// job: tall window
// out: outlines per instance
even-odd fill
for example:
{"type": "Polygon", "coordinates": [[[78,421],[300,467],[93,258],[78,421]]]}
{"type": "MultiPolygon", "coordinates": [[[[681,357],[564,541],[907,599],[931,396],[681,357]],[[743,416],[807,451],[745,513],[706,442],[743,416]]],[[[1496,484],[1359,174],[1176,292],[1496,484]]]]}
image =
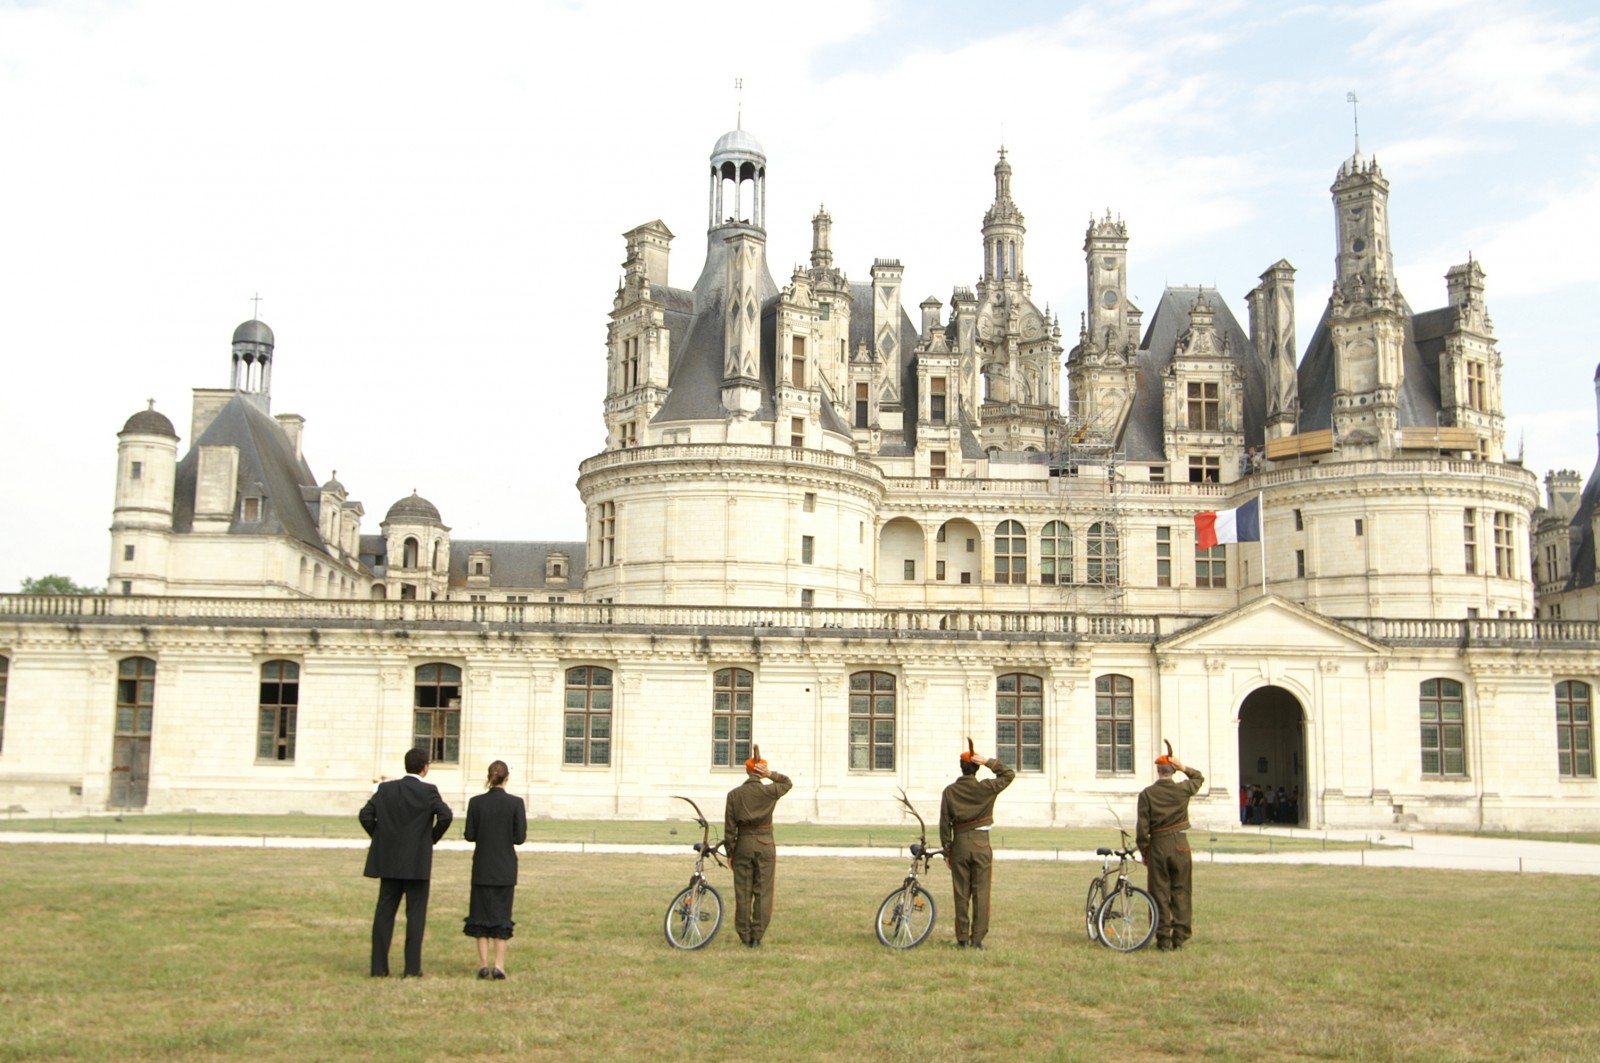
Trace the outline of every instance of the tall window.
{"type": "Polygon", "coordinates": [[[809,564],[813,563],[814,557],[814,537],[809,535],[802,536],[801,549],[801,562],[805,564],[809,564]]]}
{"type": "Polygon", "coordinates": [[[930,422],[935,425],[942,425],[946,423],[946,377],[936,377],[930,379],[930,422]]]}
{"type": "Polygon", "coordinates": [[[791,420],[791,446],[797,448],[804,447],[805,443],[805,422],[803,418],[793,417],[791,420]]]}
{"type": "Polygon", "coordinates": [[[1559,549],[1557,543],[1546,544],[1545,553],[1545,571],[1544,580],[1553,581],[1560,579],[1562,575],[1559,562],[1559,549]]]}
{"type": "Polygon", "coordinates": [[[1048,585],[1064,585],[1072,582],[1073,576],[1072,542],[1070,526],[1064,522],[1053,521],[1045,525],[1040,540],[1040,559],[1041,583],[1048,585]]]}
{"type": "Polygon", "coordinates": [[[460,761],[461,670],[458,666],[442,663],[430,663],[416,668],[414,690],[414,747],[428,751],[431,762],[454,764],[460,761]]]}
{"type": "Polygon", "coordinates": [[[1214,382],[1204,383],[1191,381],[1187,386],[1187,427],[1192,430],[1218,431],[1220,427],[1219,400],[1218,384],[1214,382]]]}
{"type": "Polygon", "coordinates": [[[1171,567],[1172,551],[1171,530],[1170,526],[1157,526],[1156,531],[1156,586],[1161,587],[1172,587],[1172,574],[1171,567]]]}
{"type": "Polygon", "coordinates": [[[1114,585],[1119,582],[1119,546],[1117,532],[1114,526],[1105,522],[1098,522],[1090,526],[1087,537],[1086,581],[1093,584],[1114,585]]]}
{"type": "Polygon", "coordinates": [[[565,677],[564,765],[609,766],[612,740],[613,677],[612,670],[599,667],[581,666],[567,670],[565,677]]]}
{"type": "Polygon", "coordinates": [[[599,549],[598,563],[602,566],[612,565],[616,562],[615,547],[615,529],[616,525],[615,502],[601,502],[597,508],[596,530],[599,549]]]}
{"type": "Polygon", "coordinates": [[[929,473],[931,478],[945,478],[947,474],[947,452],[942,450],[930,451],[930,464],[929,473]]]}
{"type": "Polygon", "coordinates": [[[409,537],[404,540],[402,552],[402,569],[414,569],[418,567],[419,557],[419,543],[415,538],[409,537]]]}
{"type": "Polygon", "coordinates": [[[875,671],[864,671],[850,675],[849,712],[849,766],[851,770],[893,771],[894,757],[896,706],[896,680],[892,674],[875,671]]]}
{"type": "Polygon", "coordinates": [[[1482,363],[1470,361],[1465,365],[1466,373],[1467,406],[1471,409],[1480,411],[1486,409],[1485,400],[1486,392],[1484,367],[1482,363]]]}
{"type": "Polygon", "coordinates": [[[1465,776],[1464,734],[1462,684],[1454,680],[1437,678],[1424,681],[1420,686],[1419,708],[1421,735],[1421,757],[1422,773],[1428,777],[1465,776]]]}
{"type": "MultiPolygon", "coordinates": [[[[1570,778],[1591,778],[1595,776],[1593,753],[1591,688],[1586,682],[1562,681],[1555,686],[1559,771],[1560,776],[1570,778]]],[[[0,675],[0,685],[4,676],[0,675]]]]}
{"type": "Polygon", "coordinates": [[[6,690],[8,681],[9,659],[0,655],[0,752],[4,747],[4,733],[6,690]]]}
{"type": "Polygon", "coordinates": [[[994,555],[995,583],[1000,584],[1026,584],[1026,541],[1022,524],[1013,520],[1007,520],[998,525],[996,532],[994,555]]]}
{"type": "Polygon", "coordinates": [[[745,668],[718,669],[713,676],[713,765],[717,767],[739,767],[750,757],[753,691],[753,673],[745,668]]]}
{"type": "Polygon", "coordinates": [[[793,386],[797,388],[806,388],[805,342],[803,337],[795,336],[792,340],[791,374],[793,386]]]}
{"type": "Polygon", "coordinates": [[[856,385],[853,428],[864,429],[869,428],[869,385],[863,382],[856,385]]]}
{"type": "Polygon", "coordinates": [[[1226,573],[1225,545],[1219,544],[1207,549],[1195,549],[1195,587],[1223,588],[1227,586],[1226,573]]]}
{"type": "Polygon", "coordinates": [[[1478,571],[1477,530],[1476,510],[1472,508],[1464,509],[1463,528],[1464,558],[1464,573],[1469,574],[1474,574],[1478,571]]]}
{"type": "Polygon", "coordinates": [[[1496,510],[1493,514],[1494,553],[1495,561],[1495,576],[1509,579],[1515,571],[1515,563],[1512,513],[1496,510]]]}
{"type": "Polygon", "coordinates": [[[150,658],[136,657],[120,660],[118,674],[116,734],[147,737],[152,731],[154,690],[157,663],[150,658]]]}
{"type": "Polygon", "coordinates": [[[1023,673],[1011,673],[998,676],[996,702],[996,728],[997,756],[1024,771],[1042,771],[1042,728],[1043,712],[1042,680],[1039,676],[1023,673]]]}
{"type": "Polygon", "coordinates": [[[1133,680],[1125,675],[1106,675],[1097,677],[1095,686],[1097,771],[1104,773],[1131,773],[1133,769],[1133,680]]]}
{"type": "Polygon", "coordinates": [[[273,660],[262,665],[259,688],[257,760],[293,762],[295,758],[295,742],[299,679],[299,665],[293,661],[273,660]]]}

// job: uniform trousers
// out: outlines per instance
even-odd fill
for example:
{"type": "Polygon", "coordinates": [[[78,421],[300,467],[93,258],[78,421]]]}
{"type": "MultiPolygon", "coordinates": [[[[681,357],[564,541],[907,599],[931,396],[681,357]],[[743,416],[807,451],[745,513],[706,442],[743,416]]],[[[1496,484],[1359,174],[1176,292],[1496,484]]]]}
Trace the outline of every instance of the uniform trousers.
{"type": "Polygon", "coordinates": [[[1191,936],[1192,868],[1191,852],[1185,831],[1174,830],[1153,835],[1145,855],[1147,862],[1147,887],[1157,903],[1160,921],[1156,933],[1158,945],[1165,943],[1181,944],[1191,936]]]}
{"type": "Polygon", "coordinates": [[[989,927],[993,855],[988,831],[974,829],[955,834],[950,853],[950,868],[955,904],[955,931],[958,944],[982,945],[989,927]]]}
{"type": "Polygon", "coordinates": [[[731,864],[734,879],[736,900],[735,927],[741,942],[761,941],[771,918],[775,897],[775,869],[776,861],[774,840],[770,829],[748,828],[740,830],[731,864]]]}

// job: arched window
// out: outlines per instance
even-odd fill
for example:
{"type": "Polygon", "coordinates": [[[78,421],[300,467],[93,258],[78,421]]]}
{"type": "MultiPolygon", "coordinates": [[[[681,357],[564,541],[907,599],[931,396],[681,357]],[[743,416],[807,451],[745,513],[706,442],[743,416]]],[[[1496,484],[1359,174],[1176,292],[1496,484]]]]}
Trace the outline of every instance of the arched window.
{"type": "Polygon", "coordinates": [[[402,555],[402,569],[415,569],[418,565],[420,547],[418,541],[413,537],[409,537],[404,540],[402,555]]]}
{"type": "Polygon", "coordinates": [[[1040,541],[1040,561],[1041,583],[1048,585],[1065,585],[1071,583],[1073,578],[1073,563],[1071,529],[1065,522],[1053,521],[1045,526],[1040,541]]]}
{"type": "Polygon", "coordinates": [[[1042,771],[1043,680],[1039,676],[1025,673],[1008,673],[997,677],[996,712],[996,731],[997,757],[1016,766],[1018,771],[1042,771]]]}
{"type": "Polygon", "coordinates": [[[717,669],[713,678],[713,766],[718,767],[739,768],[751,756],[751,743],[753,699],[753,672],[740,668],[717,669]]]}
{"type": "MultiPolygon", "coordinates": [[[[1568,778],[1594,778],[1592,715],[1592,692],[1589,684],[1577,681],[1561,681],[1555,685],[1558,743],[1559,775],[1568,778]]],[[[3,712],[3,674],[0,674],[0,712],[3,712]]]]}
{"type": "Polygon", "coordinates": [[[849,766],[850,770],[893,771],[895,766],[896,700],[896,679],[892,674],[875,671],[854,672],[850,677],[849,704],[849,766]]]}
{"type": "Polygon", "coordinates": [[[609,766],[612,743],[613,673],[608,668],[581,666],[568,669],[565,676],[564,765],[609,766]]]}
{"type": "Polygon", "coordinates": [[[1133,771],[1133,681],[1129,676],[1112,674],[1097,677],[1095,683],[1096,738],[1097,754],[1096,771],[1102,773],[1129,773],[1133,771]]]}
{"type": "Polygon", "coordinates": [[[1106,522],[1096,522],[1089,527],[1087,538],[1086,581],[1093,584],[1116,585],[1119,581],[1119,546],[1117,532],[1114,526],[1106,522]]]}
{"type": "Polygon", "coordinates": [[[1013,520],[1007,520],[997,525],[994,550],[994,561],[995,583],[1000,584],[1012,583],[1019,584],[1026,583],[1027,560],[1026,555],[1026,540],[1022,524],[1013,520]]]}
{"type": "Polygon", "coordinates": [[[414,747],[428,751],[431,762],[453,764],[460,761],[461,699],[461,667],[445,663],[428,663],[415,669],[414,696],[414,747]]]}
{"type": "Polygon", "coordinates": [[[274,660],[261,665],[258,710],[258,761],[294,762],[299,680],[299,664],[286,660],[274,660]]]}
{"type": "Polygon", "coordinates": [[[1421,769],[1424,776],[1440,777],[1465,776],[1463,687],[1459,681],[1445,678],[1435,678],[1421,682],[1419,700],[1421,752],[1421,769]]]}

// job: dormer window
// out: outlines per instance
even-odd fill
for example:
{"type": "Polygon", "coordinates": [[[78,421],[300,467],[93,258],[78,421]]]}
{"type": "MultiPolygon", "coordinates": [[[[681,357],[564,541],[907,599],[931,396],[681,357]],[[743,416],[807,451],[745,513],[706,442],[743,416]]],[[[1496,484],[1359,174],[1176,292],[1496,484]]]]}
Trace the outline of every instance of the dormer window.
{"type": "Polygon", "coordinates": [[[261,497],[249,496],[242,499],[241,514],[241,520],[245,522],[258,522],[261,517],[261,497]]]}

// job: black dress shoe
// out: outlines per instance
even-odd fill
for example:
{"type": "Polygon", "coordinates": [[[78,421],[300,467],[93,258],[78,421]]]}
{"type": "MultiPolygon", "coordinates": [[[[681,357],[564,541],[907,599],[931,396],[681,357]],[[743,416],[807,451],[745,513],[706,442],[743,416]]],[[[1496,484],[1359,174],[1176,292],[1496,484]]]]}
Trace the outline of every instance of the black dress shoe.
{"type": "Polygon", "coordinates": [[[477,978],[481,980],[489,979],[490,975],[490,971],[488,967],[479,967],[477,974],[477,978]]]}
{"type": "Polygon", "coordinates": [[[506,980],[507,976],[503,969],[496,967],[492,973],[492,978],[495,980],[506,980]]]}

